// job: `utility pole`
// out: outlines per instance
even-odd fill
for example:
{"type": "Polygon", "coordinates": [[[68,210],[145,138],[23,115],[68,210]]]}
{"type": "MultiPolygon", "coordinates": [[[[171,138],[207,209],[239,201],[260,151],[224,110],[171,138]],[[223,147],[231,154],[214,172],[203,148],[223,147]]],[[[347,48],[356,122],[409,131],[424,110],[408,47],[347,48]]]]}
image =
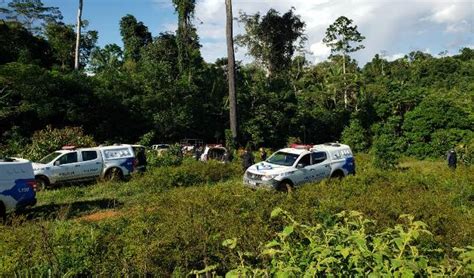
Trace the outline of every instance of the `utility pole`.
{"type": "Polygon", "coordinates": [[[83,0],[79,0],[79,5],[77,17],[76,41],[75,52],[75,58],[74,69],[77,70],[79,69],[79,52],[80,48],[81,28],[82,22],[81,20],[82,16],[83,4],[83,0]]]}
{"type": "Polygon", "coordinates": [[[232,134],[234,146],[237,142],[238,137],[237,118],[236,88],[235,87],[235,56],[234,52],[233,31],[232,1],[233,0],[225,0],[226,6],[226,31],[227,43],[228,65],[228,76],[229,94],[230,116],[230,127],[232,134]]]}

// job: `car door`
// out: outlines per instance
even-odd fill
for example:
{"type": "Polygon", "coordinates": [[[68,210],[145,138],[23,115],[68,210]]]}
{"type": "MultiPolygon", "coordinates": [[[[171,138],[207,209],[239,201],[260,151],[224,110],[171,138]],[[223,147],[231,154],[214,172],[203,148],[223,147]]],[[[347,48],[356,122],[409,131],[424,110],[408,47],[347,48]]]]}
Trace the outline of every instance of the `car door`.
{"type": "Polygon", "coordinates": [[[81,168],[81,178],[88,179],[92,179],[96,177],[101,176],[100,175],[102,168],[102,163],[100,159],[99,160],[98,151],[96,150],[82,150],[81,153],[81,162],[80,160],[81,168]]]}
{"type": "Polygon", "coordinates": [[[295,164],[297,169],[293,176],[293,181],[295,184],[299,184],[311,181],[311,173],[310,169],[311,163],[311,154],[304,154],[295,164]]]}
{"type": "Polygon", "coordinates": [[[80,170],[81,166],[78,162],[78,155],[76,151],[64,154],[56,159],[53,164],[52,169],[52,173],[55,180],[59,182],[68,181],[76,179],[80,176],[80,170]]]}
{"type": "Polygon", "coordinates": [[[328,154],[326,152],[322,151],[312,152],[312,167],[314,175],[313,180],[315,181],[319,181],[325,178],[330,176],[331,172],[331,168],[330,161],[328,158],[328,154]]]}

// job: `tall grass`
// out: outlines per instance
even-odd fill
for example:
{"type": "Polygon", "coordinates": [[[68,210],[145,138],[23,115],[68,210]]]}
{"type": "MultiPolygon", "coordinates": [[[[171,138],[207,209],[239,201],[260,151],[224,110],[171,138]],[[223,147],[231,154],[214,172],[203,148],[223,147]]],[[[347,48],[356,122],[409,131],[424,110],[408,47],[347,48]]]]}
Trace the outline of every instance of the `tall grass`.
{"type": "Polygon", "coordinates": [[[286,224],[280,219],[269,219],[274,207],[280,207],[289,213],[296,221],[310,225],[321,223],[329,227],[335,222],[334,214],[347,210],[357,210],[376,222],[370,228],[375,234],[399,223],[399,215],[407,213],[424,222],[433,234],[420,236],[417,241],[426,249],[442,249],[447,257],[453,257],[452,247],[462,247],[473,244],[474,173],[472,168],[459,168],[453,172],[439,162],[405,160],[397,170],[383,171],[372,169],[369,156],[358,156],[358,175],[340,180],[328,180],[315,184],[306,184],[289,195],[270,191],[255,191],[242,186],[241,173],[237,164],[186,162],[180,167],[155,169],[144,175],[122,183],[100,183],[92,185],[66,187],[38,193],[39,205],[14,217],[10,224],[0,227],[0,276],[23,272],[39,273],[111,275],[155,274],[160,276],[185,275],[192,270],[215,266],[218,273],[238,268],[241,262],[237,251],[258,254],[264,244],[273,238],[286,224]],[[237,238],[238,244],[232,253],[222,245],[223,240],[237,238]]]}

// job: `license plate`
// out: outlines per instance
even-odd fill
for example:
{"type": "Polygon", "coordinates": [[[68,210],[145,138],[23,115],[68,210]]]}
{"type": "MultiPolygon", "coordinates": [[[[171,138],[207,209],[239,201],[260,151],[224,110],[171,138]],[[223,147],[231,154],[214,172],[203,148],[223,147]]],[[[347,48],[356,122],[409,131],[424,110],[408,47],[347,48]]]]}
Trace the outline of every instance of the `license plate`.
{"type": "Polygon", "coordinates": [[[250,184],[256,186],[257,184],[257,182],[253,181],[249,181],[250,184]]]}

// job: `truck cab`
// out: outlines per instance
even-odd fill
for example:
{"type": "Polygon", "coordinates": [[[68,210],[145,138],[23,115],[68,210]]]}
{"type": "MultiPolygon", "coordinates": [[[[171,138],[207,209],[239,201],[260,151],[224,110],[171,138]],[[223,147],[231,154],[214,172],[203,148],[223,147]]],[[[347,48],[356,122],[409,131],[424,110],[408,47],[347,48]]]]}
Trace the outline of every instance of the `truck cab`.
{"type": "Polygon", "coordinates": [[[341,178],[351,174],[355,174],[355,162],[350,147],[346,145],[335,143],[329,143],[318,145],[295,146],[277,151],[265,161],[253,165],[245,172],[243,182],[248,186],[254,188],[265,188],[283,190],[289,190],[298,185],[309,182],[316,182],[329,177],[334,177],[341,178]]]}

